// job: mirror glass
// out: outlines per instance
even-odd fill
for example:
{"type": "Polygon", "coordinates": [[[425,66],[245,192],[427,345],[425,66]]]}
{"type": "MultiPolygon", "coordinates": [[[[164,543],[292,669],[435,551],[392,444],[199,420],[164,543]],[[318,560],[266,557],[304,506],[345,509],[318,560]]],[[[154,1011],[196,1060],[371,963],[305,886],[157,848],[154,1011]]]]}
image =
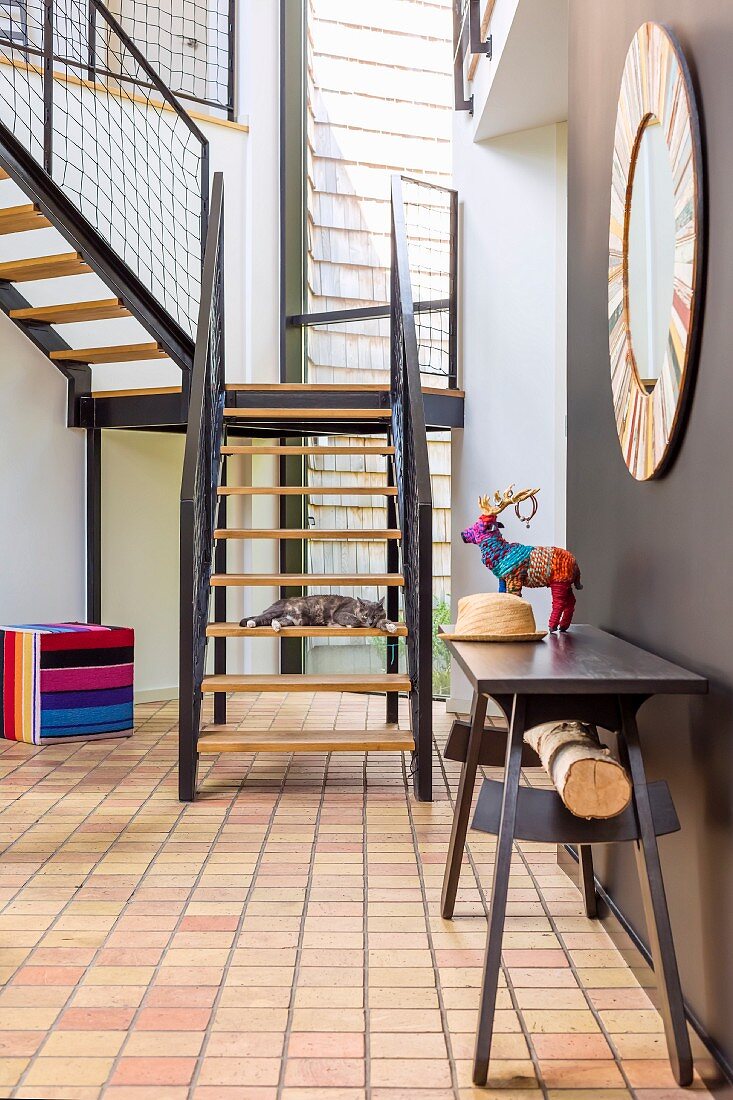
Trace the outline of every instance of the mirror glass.
{"type": "Polygon", "coordinates": [[[669,153],[660,124],[652,121],[642,132],[633,178],[627,256],[629,323],[633,352],[640,381],[649,393],[653,389],[662,369],[669,331],[673,299],[676,231],[674,207],[674,184],[669,153]]]}

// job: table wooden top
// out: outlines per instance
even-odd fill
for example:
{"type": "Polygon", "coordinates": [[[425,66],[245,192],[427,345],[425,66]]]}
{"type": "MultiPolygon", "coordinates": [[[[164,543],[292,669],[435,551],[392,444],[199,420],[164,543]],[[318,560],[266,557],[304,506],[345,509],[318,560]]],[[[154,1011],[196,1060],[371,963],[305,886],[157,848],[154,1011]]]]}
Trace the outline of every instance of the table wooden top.
{"type": "MultiPolygon", "coordinates": [[[[538,642],[472,642],[444,641],[476,691],[489,695],[522,694],[705,694],[709,688],[706,679],[604,631],[588,625],[573,625],[566,634],[551,634],[538,642]]],[[[445,625],[444,632],[454,632],[454,627],[445,625]]]]}

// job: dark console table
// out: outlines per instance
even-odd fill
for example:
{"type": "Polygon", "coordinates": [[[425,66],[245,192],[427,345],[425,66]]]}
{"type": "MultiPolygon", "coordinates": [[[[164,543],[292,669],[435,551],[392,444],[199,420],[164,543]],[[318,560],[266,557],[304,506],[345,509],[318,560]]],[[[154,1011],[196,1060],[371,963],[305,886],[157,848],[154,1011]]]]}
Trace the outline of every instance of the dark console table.
{"type": "Polygon", "coordinates": [[[445,756],[463,761],[442,892],[442,915],[450,920],[453,914],[478,764],[504,763],[504,782],[484,780],[471,827],[497,836],[487,944],[474,1061],[473,1083],[485,1085],[488,1072],[513,840],[520,839],[578,845],[581,885],[588,916],[596,916],[591,844],[634,841],[646,921],[670,1061],[679,1085],[692,1082],[692,1058],[656,837],[680,829],[668,787],[665,782],[647,783],[636,720],[637,711],[647,699],[656,694],[706,694],[707,680],[596,628],[574,625],[567,634],[552,635],[537,643],[507,643],[445,642],[474,688],[470,723],[456,722],[449,737],[445,756]],[[633,787],[632,803],[624,813],[605,821],[575,818],[564,806],[556,792],[519,786],[521,765],[531,751],[523,742],[523,732],[544,721],[577,720],[591,723],[617,734],[619,754],[630,773],[633,787]],[[484,727],[489,696],[498,704],[507,719],[507,733],[484,727]]]}

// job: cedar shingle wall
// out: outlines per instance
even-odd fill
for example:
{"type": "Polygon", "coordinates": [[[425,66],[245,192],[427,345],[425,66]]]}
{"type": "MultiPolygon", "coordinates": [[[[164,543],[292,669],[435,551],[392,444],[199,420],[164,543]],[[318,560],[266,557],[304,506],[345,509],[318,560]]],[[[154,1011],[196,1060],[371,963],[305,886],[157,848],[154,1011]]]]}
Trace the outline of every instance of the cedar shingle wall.
{"type": "MultiPolygon", "coordinates": [[[[388,302],[389,292],[390,174],[399,172],[449,185],[451,167],[452,21],[450,0],[373,0],[368,4],[339,0],[308,0],[307,147],[307,310],[322,311],[388,302]]],[[[385,320],[307,330],[307,369],[310,382],[383,382],[389,378],[389,323],[385,320]]],[[[430,439],[434,511],[434,568],[437,595],[446,595],[450,574],[450,445],[448,436],[430,439]]],[[[314,571],[385,571],[386,555],[383,544],[351,542],[311,544],[310,561],[314,571]]],[[[310,507],[316,526],[386,527],[385,498],[375,498],[365,507],[363,497],[337,505],[315,501],[310,507]]],[[[383,459],[342,456],[311,459],[308,479],[314,484],[363,484],[370,471],[383,470],[383,459]]]]}

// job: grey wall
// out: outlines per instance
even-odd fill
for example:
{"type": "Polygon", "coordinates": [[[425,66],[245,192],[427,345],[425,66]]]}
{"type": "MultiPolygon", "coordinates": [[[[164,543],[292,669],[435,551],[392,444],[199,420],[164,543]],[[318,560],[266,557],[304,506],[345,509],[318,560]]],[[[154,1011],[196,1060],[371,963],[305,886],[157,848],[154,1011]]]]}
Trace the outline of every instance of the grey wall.
{"type": "MultiPolygon", "coordinates": [[[[507,539],[544,544],[564,543],[564,441],[566,356],[564,318],[566,255],[566,125],[545,126],[483,142],[474,142],[469,116],[457,113],[454,126],[454,183],[461,200],[461,295],[462,383],[467,393],[464,430],[452,434],[452,603],[454,616],[461,596],[497,589],[497,581],[482,563],[478,548],[462,544],[460,532],[476,521],[479,495],[509,486],[540,486],[539,512],[528,533],[510,509],[505,518],[507,539]]],[[[452,707],[469,710],[471,693],[467,682],[454,662],[451,683],[452,707]]],[[[549,610],[549,591],[535,589],[524,592],[533,604],[537,622],[546,623],[549,610]]]]}
{"type": "MultiPolygon", "coordinates": [[[[662,857],[685,994],[712,1038],[733,1062],[733,602],[730,565],[733,558],[733,376],[731,331],[733,319],[733,3],[710,0],[570,0],[569,217],[568,544],[580,558],[585,589],[578,602],[578,617],[606,628],[710,677],[711,693],[707,700],[652,702],[642,712],[641,730],[650,774],[670,781],[683,832],[662,841],[662,857]],[[622,461],[612,414],[607,345],[607,254],[610,171],[617,96],[625,54],[635,30],[645,19],[666,22],[679,36],[698,85],[706,150],[710,233],[706,307],[697,386],[678,458],[665,478],[645,485],[632,480],[622,461]]],[[[601,876],[635,928],[645,931],[630,852],[615,852],[604,857],[601,876]]]]}

